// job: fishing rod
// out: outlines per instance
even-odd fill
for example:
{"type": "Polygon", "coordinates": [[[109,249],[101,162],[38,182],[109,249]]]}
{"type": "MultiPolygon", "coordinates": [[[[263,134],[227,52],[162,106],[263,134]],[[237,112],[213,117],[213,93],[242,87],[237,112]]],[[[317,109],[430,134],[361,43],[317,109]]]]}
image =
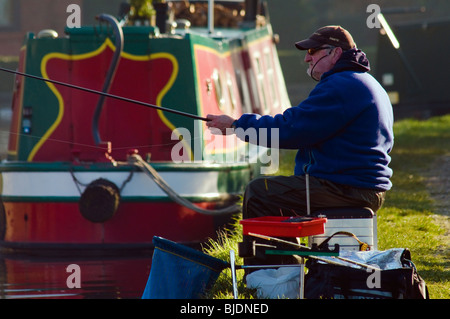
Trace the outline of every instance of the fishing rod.
{"type": "Polygon", "coordinates": [[[204,121],[211,121],[209,119],[196,115],[172,109],[136,100],[99,91],[75,85],[55,80],[47,79],[37,76],[13,70],[1,67],[0,66],[0,71],[2,71],[26,77],[43,81],[67,87],[94,94],[96,94],[115,99],[144,106],[152,108],[159,110],[168,112],[204,121]]]}
{"type": "MultiPolygon", "coordinates": [[[[308,251],[312,251],[310,247],[305,246],[277,238],[259,234],[249,232],[248,235],[259,238],[264,239],[269,241],[273,241],[282,243],[287,244],[294,247],[306,249],[308,251]]],[[[366,264],[361,263],[350,259],[338,256],[331,256],[331,258],[335,258],[339,260],[353,264],[354,264],[363,268],[373,270],[380,270],[380,268],[366,264]]],[[[308,257],[332,264],[337,264],[327,259],[316,256],[310,255],[308,257]]]]}

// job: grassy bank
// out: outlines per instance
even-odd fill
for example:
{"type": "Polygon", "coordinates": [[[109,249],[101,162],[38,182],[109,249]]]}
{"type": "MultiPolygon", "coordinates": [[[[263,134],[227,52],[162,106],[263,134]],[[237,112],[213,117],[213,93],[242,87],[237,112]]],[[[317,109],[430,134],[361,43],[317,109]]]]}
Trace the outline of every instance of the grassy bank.
{"type": "Polygon", "coordinates": [[[434,299],[445,299],[450,298],[450,262],[449,258],[450,250],[448,238],[442,225],[442,220],[450,216],[436,215],[434,202],[426,186],[426,179],[429,171],[439,157],[450,154],[450,115],[430,119],[426,121],[408,120],[401,121],[395,124],[395,145],[392,154],[392,167],[394,171],[392,191],[388,192],[385,205],[379,212],[378,217],[379,249],[385,249],[396,247],[408,247],[411,251],[413,260],[420,274],[427,283],[430,293],[430,297],[434,299]]]}
{"type": "MultiPolygon", "coordinates": [[[[450,216],[437,215],[433,201],[427,189],[426,182],[427,173],[437,158],[450,153],[450,115],[430,119],[426,121],[419,121],[410,119],[397,122],[394,127],[395,133],[395,145],[392,155],[392,167],[394,171],[392,190],[388,192],[385,204],[378,214],[378,249],[383,250],[391,248],[409,248],[412,254],[412,258],[420,274],[426,282],[432,299],[445,299],[450,298],[450,263],[449,256],[450,250],[448,237],[443,226],[443,220],[450,216]]],[[[209,254],[228,261],[230,248],[237,252],[237,244],[241,239],[241,229],[238,223],[239,216],[237,216],[236,229],[222,235],[217,241],[213,241],[205,247],[205,251],[209,254]]],[[[232,298],[232,291],[230,270],[225,270],[208,296],[212,298],[232,298]]],[[[290,175],[293,169],[293,152],[283,153],[281,174],[290,175]]],[[[238,271],[238,286],[241,298],[253,298],[253,292],[246,289],[242,281],[243,271],[238,271]]],[[[243,262],[238,257],[238,264],[243,262]]]]}

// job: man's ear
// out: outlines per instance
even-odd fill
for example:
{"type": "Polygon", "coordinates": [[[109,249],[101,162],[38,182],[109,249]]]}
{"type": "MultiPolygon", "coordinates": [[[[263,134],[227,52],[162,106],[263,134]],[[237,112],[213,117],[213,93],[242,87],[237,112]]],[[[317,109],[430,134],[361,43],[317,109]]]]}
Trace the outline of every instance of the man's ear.
{"type": "Polygon", "coordinates": [[[333,49],[331,53],[332,57],[332,61],[334,64],[337,63],[337,62],[340,58],[343,52],[343,49],[341,47],[337,47],[333,49]]]}

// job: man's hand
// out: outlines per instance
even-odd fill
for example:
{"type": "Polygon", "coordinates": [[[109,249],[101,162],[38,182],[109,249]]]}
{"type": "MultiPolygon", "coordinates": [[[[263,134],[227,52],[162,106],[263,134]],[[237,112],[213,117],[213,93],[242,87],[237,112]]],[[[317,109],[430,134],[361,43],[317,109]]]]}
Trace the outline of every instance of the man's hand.
{"type": "Polygon", "coordinates": [[[220,134],[220,133],[224,135],[232,134],[234,132],[231,128],[232,123],[236,120],[235,119],[227,115],[214,115],[208,114],[206,118],[210,120],[206,122],[206,126],[211,130],[212,134],[220,134]]]}

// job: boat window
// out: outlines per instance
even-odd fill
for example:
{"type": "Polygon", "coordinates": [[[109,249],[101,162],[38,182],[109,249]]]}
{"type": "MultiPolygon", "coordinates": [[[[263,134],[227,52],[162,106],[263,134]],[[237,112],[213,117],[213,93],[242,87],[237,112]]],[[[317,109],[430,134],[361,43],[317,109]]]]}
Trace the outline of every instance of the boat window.
{"type": "Polygon", "coordinates": [[[271,97],[271,101],[274,109],[278,108],[279,104],[277,93],[277,88],[275,80],[275,71],[273,63],[271,56],[271,53],[269,48],[265,48],[264,51],[265,62],[266,68],[266,73],[267,75],[270,88],[271,97]]]}
{"type": "Polygon", "coordinates": [[[240,104],[242,108],[243,113],[251,113],[252,111],[250,95],[247,81],[246,74],[244,69],[242,53],[239,49],[239,51],[232,52],[231,57],[234,70],[236,85],[238,90],[236,98],[240,104]]]}
{"type": "Polygon", "coordinates": [[[218,105],[220,110],[224,112],[225,112],[224,105],[225,107],[225,99],[224,99],[222,83],[219,72],[217,69],[213,69],[212,79],[214,84],[214,88],[218,105]]]}
{"type": "Polygon", "coordinates": [[[264,72],[263,67],[261,63],[261,59],[259,51],[254,54],[255,68],[257,78],[257,82],[261,97],[262,97],[262,107],[265,113],[268,113],[269,110],[268,105],[268,101],[266,96],[266,92],[264,84],[264,72]]]}
{"type": "Polygon", "coordinates": [[[237,102],[235,93],[234,91],[232,77],[230,73],[228,72],[226,73],[227,77],[227,81],[226,81],[229,94],[231,102],[232,110],[235,110],[237,102]]]}

